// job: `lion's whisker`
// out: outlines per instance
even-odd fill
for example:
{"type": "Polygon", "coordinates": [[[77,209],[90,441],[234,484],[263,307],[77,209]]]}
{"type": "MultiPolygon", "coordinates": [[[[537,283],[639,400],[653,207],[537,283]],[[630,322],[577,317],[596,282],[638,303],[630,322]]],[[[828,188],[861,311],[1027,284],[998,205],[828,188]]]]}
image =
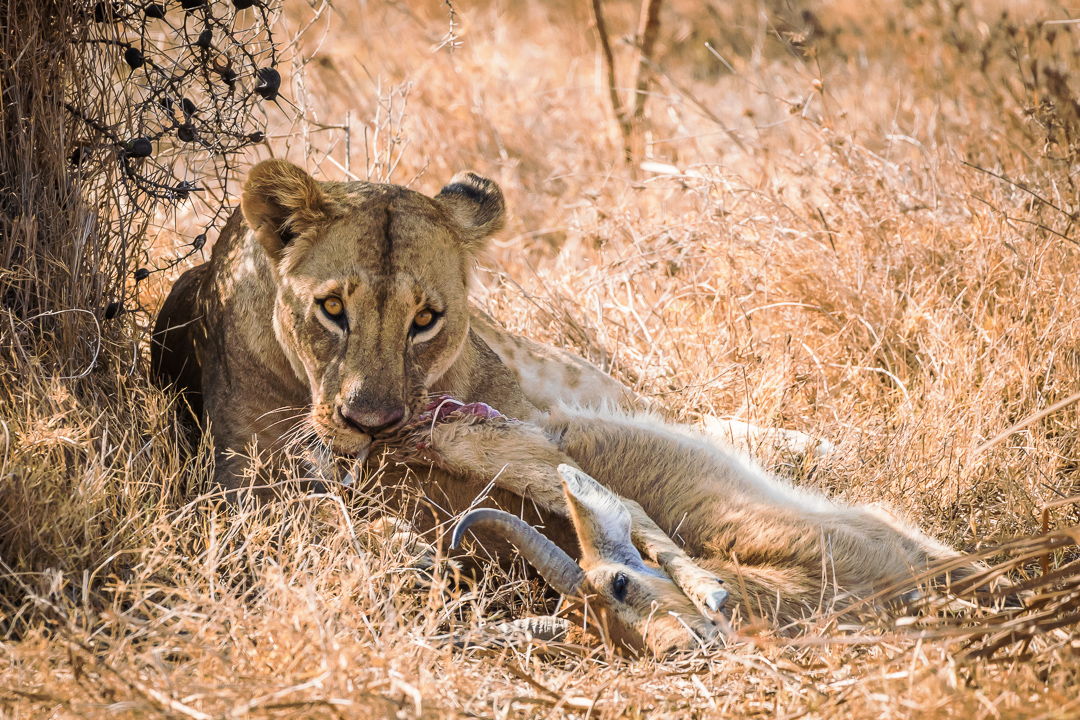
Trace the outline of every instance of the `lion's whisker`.
{"type": "MultiPolygon", "coordinates": [[[[298,417],[307,412],[307,406],[282,406],[268,411],[261,414],[256,418],[256,422],[270,415],[291,411],[296,413],[285,419],[290,419],[298,417]]],[[[278,420],[275,424],[282,421],[278,420]]]]}

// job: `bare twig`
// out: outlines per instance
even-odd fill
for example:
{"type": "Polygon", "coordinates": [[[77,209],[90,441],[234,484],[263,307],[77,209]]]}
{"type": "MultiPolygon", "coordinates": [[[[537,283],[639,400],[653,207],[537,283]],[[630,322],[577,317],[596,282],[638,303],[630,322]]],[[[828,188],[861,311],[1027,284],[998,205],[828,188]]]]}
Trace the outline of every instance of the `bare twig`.
{"type": "Polygon", "coordinates": [[[632,153],[630,141],[632,126],[618,94],[613,55],[601,5],[601,0],[592,0],[592,7],[595,27],[600,41],[607,77],[610,99],[614,115],[619,125],[623,140],[625,157],[628,162],[632,161],[632,153]]]}
{"type": "Polygon", "coordinates": [[[662,75],[682,96],[686,98],[707,118],[715,124],[744,152],[749,153],[749,150],[745,144],[733,130],[686,87],[680,83],[659,65],[643,56],[642,61],[650,67],[653,71],[662,75]]]}

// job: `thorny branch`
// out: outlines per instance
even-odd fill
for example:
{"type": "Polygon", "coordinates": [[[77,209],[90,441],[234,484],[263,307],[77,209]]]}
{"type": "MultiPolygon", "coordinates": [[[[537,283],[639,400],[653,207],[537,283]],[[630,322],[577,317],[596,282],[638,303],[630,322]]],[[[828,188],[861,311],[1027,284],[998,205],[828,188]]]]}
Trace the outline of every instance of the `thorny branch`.
{"type": "MultiPolygon", "coordinates": [[[[183,0],[179,3],[144,3],[133,0],[84,1],[82,36],[75,39],[77,80],[66,87],[64,107],[76,121],[67,159],[88,195],[100,198],[99,218],[104,233],[124,239],[130,225],[147,220],[161,203],[175,205],[189,200],[193,193],[209,191],[224,197],[240,153],[249,146],[263,142],[265,136],[255,118],[260,103],[279,101],[281,79],[273,30],[277,0],[183,0]]],[[[207,234],[232,210],[227,202],[206,202],[212,212],[187,252],[160,267],[135,269],[136,284],[154,272],[167,270],[203,247],[207,234]]],[[[110,304],[104,315],[109,319],[126,310],[122,299],[110,304]]],[[[121,249],[120,256],[129,258],[129,250],[121,249]]],[[[129,272],[127,260],[118,265],[129,272]]]]}

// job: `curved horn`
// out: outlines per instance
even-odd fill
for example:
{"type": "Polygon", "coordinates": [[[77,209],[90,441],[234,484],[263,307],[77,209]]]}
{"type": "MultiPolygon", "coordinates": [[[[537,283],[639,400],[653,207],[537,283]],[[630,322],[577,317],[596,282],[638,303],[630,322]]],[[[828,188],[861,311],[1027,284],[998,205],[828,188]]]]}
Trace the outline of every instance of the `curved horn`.
{"type": "Polygon", "coordinates": [[[519,552],[555,590],[564,595],[573,596],[578,595],[585,580],[585,574],[575,561],[549,539],[519,518],[503,511],[487,508],[469,511],[459,522],[452,533],[451,548],[457,549],[466,530],[476,525],[482,526],[494,531],[515,546],[519,552]]]}

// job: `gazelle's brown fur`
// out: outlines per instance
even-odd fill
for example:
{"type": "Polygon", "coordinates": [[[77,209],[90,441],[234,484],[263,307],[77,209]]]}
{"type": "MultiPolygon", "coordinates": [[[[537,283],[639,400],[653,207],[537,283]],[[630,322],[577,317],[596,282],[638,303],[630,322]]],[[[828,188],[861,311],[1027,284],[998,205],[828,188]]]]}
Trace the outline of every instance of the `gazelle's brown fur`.
{"type": "MultiPolygon", "coordinates": [[[[501,483],[523,488],[556,488],[559,463],[571,462],[622,498],[627,513],[627,531],[638,548],[667,571],[685,550],[702,568],[722,579],[730,596],[728,609],[739,607],[741,615],[783,625],[818,611],[841,608],[855,599],[864,598],[920,573],[934,560],[955,556],[954,552],[878,509],[834,503],[818,493],[797,489],[723,448],[704,435],[645,415],[562,406],[551,409],[543,429],[525,423],[486,419],[439,423],[423,429],[425,454],[440,467],[462,477],[501,477],[501,483]]],[[[655,614],[654,600],[662,608],[677,602],[678,588],[652,582],[654,591],[640,594],[637,606],[619,609],[642,622],[655,614]]],[[[587,531],[574,518],[584,564],[595,564],[602,533],[587,531]]],[[[637,552],[626,542],[619,552],[637,552]]],[[[696,634],[707,634],[697,618],[696,634]]],[[[682,642],[695,642],[688,632],[682,642]]]]}

